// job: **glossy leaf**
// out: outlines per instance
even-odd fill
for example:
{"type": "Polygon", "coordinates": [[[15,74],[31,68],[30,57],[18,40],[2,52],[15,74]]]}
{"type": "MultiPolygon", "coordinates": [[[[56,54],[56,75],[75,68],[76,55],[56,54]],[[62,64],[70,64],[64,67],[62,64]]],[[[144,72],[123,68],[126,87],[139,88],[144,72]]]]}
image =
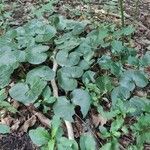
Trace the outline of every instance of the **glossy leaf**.
{"type": "Polygon", "coordinates": [[[29,135],[34,144],[39,145],[37,146],[41,146],[47,144],[50,139],[50,136],[46,129],[42,128],[43,127],[39,127],[35,129],[29,131],[29,135]]]}
{"type": "Polygon", "coordinates": [[[76,52],[72,52],[69,54],[68,52],[61,50],[63,51],[59,51],[56,56],[56,60],[59,65],[62,66],[67,66],[65,67],[77,65],[80,59],[80,57],[78,53],[76,52]]]}
{"type": "Polygon", "coordinates": [[[44,62],[47,58],[47,54],[43,52],[45,52],[50,48],[47,46],[38,45],[40,46],[35,46],[26,50],[26,58],[29,63],[34,64],[40,64],[44,62]]]}
{"type": "Polygon", "coordinates": [[[73,104],[80,106],[82,114],[83,114],[83,116],[84,118],[87,114],[90,108],[91,100],[91,98],[89,94],[86,90],[80,89],[76,89],[72,91],[71,96],[72,97],[71,100],[73,104]]]}
{"type": "Polygon", "coordinates": [[[94,137],[89,133],[86,134],[81,136],[80,139],[80,149],[83,150],[95,150],[96,148],[96,143],[94,137]]]}
{"type": "Polygon", "coordinates": [[[40,95],[45,87],[47,83],[44,81],[38,78],[36,78],[32,81],[32,85],[30,85],[26,83],[18,83],[13,86],[9,91],[10,96],[14,99],[27,105],[31,104],[29,103],[34,103],[40,95]]]}
{"type": "Polygon", "coordinates": [[[82,76],[83,72],[84,71],[80,68],[82,67],[73,66],[75,67],[64,67],[59,70],[57,74],[58,79],[58,83],[60,87],[66,91],[70,91],[74,90],[77,86],[77,82],[76,78],[78,78],[82,76]]]}
{"type": "Polygon", "coordinates": [[[10,127],[4,124],[0,124],[0,132],[1,134],[5,134],[10,133],[10,127]]]}
{"type": "Polygon", "coordinates": [[[26,82],[31,83],[32,81],[35,77],[39,77],[41,79],[46,81],[50,81],[50,80],[54,79],[55,75],[54,71],[50,68],[47,66],[42,66],[35,68],[28,72],[26,78],[26,82]]]}
{"type": "Polygon", "coordinates": [[[64,97],[60,97],[56,100],[58,101],[54,104],[53,111],[54,109],[54,114],[57,115],[57,116],[69,121],[73,121],[72,115],[73,116],[75,114],[74,110],[74,106],[64,97]]]}

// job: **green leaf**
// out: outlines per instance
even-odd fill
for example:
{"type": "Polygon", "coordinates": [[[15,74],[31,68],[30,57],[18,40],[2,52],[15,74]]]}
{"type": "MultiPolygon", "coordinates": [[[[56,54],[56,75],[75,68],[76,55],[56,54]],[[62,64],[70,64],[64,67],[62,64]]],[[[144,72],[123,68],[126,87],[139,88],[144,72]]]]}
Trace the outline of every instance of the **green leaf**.
{"type": "Polygon", "coordinates": [[[57,101],[56,102],[53,107],[54,113],[56,115],[64,119],[72,122],[73,120],[72,116],[75,114],[74,110],[74,106],[64,97],[58,97],[57,101]]]}
{"type": "Polygon", "coordinates": [[[113,132],[113,133],[117,131],[122,127],[124,122],[124,119],[121,115],[120,117],[118,117],[112,122],[111,126],[110,131],[113,132]]]}
{"type": "Polygon", "coordinates": [[[41,79],[46,81],[50,81],[50,80],[54,79],[55,75],[54,71],[50,68],[47,66],[39,66],[41,67],[37,67],[28,72],[26,77],[26,81],[27,83],[31,83],[32,81],[35,77],[39,77],[41,79]]]}
{"type": "Polygon", "coordinates": [[[87,114],[90,108],[91,102],[91,98],[89,94],[86,90],[80,89],[76,89],[72,91],[71,94],[72,100],[71,98],[72,104],[73,102],[76,106],[77,105],[81,107],[81,111],[83,115],[84,118],[87,114]]]}
{"type": "Polygon", "coordinates": [[[112,89],[112,85],[110,77],[105,75],[106,76],[101,76],[96,79],[96,85],[98,86],[102,93],[106,93],[111,91],[112,89]]]}
{"type": "Polygon", "coordinates": [[[43,33],[38,34],[35,38],[36,42],[40,43],[49,42],[56,34],[56,30],[53,26],[49,25],[45,25],[45,27],[44,25],[42,30],[45,32],[43,33]]]}
{"type": "Polygon", "coordinates": [[[0,101],[0,108],[4,110],[8,111],[12,113],[16,113],[17,111],[9,102],[5,101],[0,101]]]}
{"type": "Polygon", "coordinates": [[[89,22],[90,21],[85,21],[87,20],[80,22],[76,24],[72,31],[73,35],[78,35],[82,33],[85,29],[85,28],[89,22]]]}
{"type": "MultiPolygon", "coordinates": [[[[72,50],[78,46],[79,46],[81,40],[78,38],[70,37],[72,38],[66,39],[65,38],[64,42],[58,45],[57,44],[57,49],[65,51],[69,51],[68,52],[72,50]]],[[[61,40],[62,40],[62,39],[61,38],[61,40]]]]}
{"type": "Polygon", "coordinates": [[[47,54],[43,52],[46,52],[49,48],[49,46],[45,46],[39,45],[37,46],[31,47],[26,50],[26,58],[29,63],[34,64],[40,64],[44,62],[47,58],[47,54]]]}
{"type": "Polygon", "coordinates": [[[91,55],[92,51],[92,47],[85,41],[83,41],[76,49],[75,51],[79,53],[84,56],[85,56],[90,53],[91,55]]]}
{"type": "Polygon", "coordinates": [[[88,133],[84,135],[81,135],[80,140],[80,149],[83,150],[96,150],[96,143],[94,137],[89,133],[88,133]]]}
{"type": "Polygon", "coordinates": [[[143,56],[141,60],[141,64],[144,66],[149,66],[150,64],[150,52],[148,50],[144,56],[143,56]]]}
{"type": "Polygon", "coordinates": [[[4,65],[0,66],[0,88],[3,88],[8,85],[10,81],[10,77],[14,70],[12,67],[4,65]]]}
{"type": "Polygon", "coordinates": [[[88,35],[87,34],[86,40],[89,45],[95,49],[96,48],[100,45],[102,45],[104,43],[104,39],[108,36],[108,29],[103,28],[99,28],[99,29],[91,31],[88,35]]]}
{"type": "Polygon", "coordinates": [[[126,88],[121,86],[117,86],[119,87],[114,88],[111,94],[112,104],[114,107],[118,99],[125,100],[129,98],[130,96],[130,91],[126,88]]]}
{"type": "Polygon", "coordinates": [[[139,65],[139,59],[134,56],[129,56],[128,58],[128,62],[127,60],[128,64],[129,64],[137,66],[139,65]]]}
{"type": "Polygon", "coordinates": [[[42,95],[43,99],[42,103],[43,101],[45,105],[46,102],[46,104],[50,104],[55,102],[56,98],[54,97],[52,97],[52,93],[50,87],[49,86],[45,86],[47,87],[43,90],[42,95]]]}
{"type": "Polygon", "coordinates": [[[111,45],[112,45],[112,51],[113,53],[117,52],[118,53],[123,51],[124,47],[121,41],[118,41],[114,40],[111,45]]]}
{"type": "Polygon", "coordinates": [[[124,74],[123,74],[121,78],[120,83],[121,86],[126,88],[130,90],[131,92],[135,87],[135,85],[142,88],[146,86],[148,84],[148,80],[144,74],[145,73],[141,73],[143,72],[136,70],[138,71],[131,70],[126,71],[124,74]]]}
{"type": "Polygon", "coordinates": [[[58,79],[58,83],[60,87],[66,91],[70,91],[74,90],[77,86],[77,80],[74,78],[78,78],[82,76],[83,72],[82,68],[80,67],[75,66],[73,67],[64,67],[60,69],[59,70],[57,74],[58,79]]]}
{"type": "Polygon", "coordinates": [[[2,101],[6,99],[7,97],[6,90],[5,89],[1,89],[0,92],[0,101],[2,101]]]}
{"type": "Polygon", "coordinates": [[[109,142],[105,144],[99,149],[102,150],[111,150],[112,146],[113,145],[109,142]]]}
{"type": "Polygon", "coordinates": [[[64,137],[62,137],[58,140],[57,149],[60,150],[78,150],[78,145],[75,140],[70,140],[64,137]]]}
{"type": "Polygon", "coordinates": [[[104,55],[99,59],[98,60],[98,64],[104,69],[110,69],[110,66],[112,62],[111,57],[106,55],[104,55]]]}
{"type": "Polygon", "coordinates": [[[141,114],[145,109],[149,104],[150,106],[150,104],[149,100],[145,98],[142,98],[135,96],[131,98],[126,104],[128,108],[134,108],[135,109],[134,113],[133,111],[131,115],[141,115],[141,114]]]}
{"type": "Polygon", "coordinates": [[[133,25],[129,25],[129,26],[123,28],[122,30],[122,34],[126,35],[127,36],[131,34],[135,31],[135,27],[134,29],[133,25]]]}
{"type": "Polygon", "coordinates": [[[29,133],[29,135],[34,144],[39,145],[37,146],[41,146],[47,144],[50,139],[50,136],[48,132],[46,131],[48,130],[43,129],[45,128],[39,127],[33,130],[30,130],[29,133]]]}
{"type": "Polygon", "coordinates": [[[10,127],[4,124],[0,124],[0,132],[1,134],[5,134],[10,133],[10,127]]]}
{"type": "Polygon", "coordinates": [[[51,134],[52,138],[55,138],[57,135],[59,131],[59,129],[61,125],[61,120],[58,116],[54,115],[52,121],[52,127],[51,134]]]}
{"type": "Polygon", "coordinates": [[[38,78],[34,78],[33,82],[32,80],[32,85],[30,85],[26,83],[18,83],[13,86],[9,91],[10,96],[14,99],[27,105],[31,103],[35,102],[35,100],[37,100],[40,95],[45,87],[47,83],[44,81],[38,78]]]}
{"type": "Polygon", "coordinates": [[[83,75],[82,78],[82,82],[85,84],[87,84],[91,82],[95,82],[94,75],[95,77],[95,72],[88,70],[90,71],[86,71],[83,75]]]}
{"type": "Polygon", "coordinates": [[[101,150],[119,150],[119,144],[117,140],[115,139],[113,139],[113,140],[103,145],[100,149],[101,150]]]}
{"type": "Polygon", "coordinates": [[[59,65],[62,66],[68,66],[66,67],[71,66],[77,65],[80,59],[80,57],[78,53],[76,52],[71,52],[70,54],[67,52],[62,50],[58,52],[56,56],[56,60],[59,65]]]}
{"type": "Polygon", "coordinates": [[[1,65],[5,65],[9,66],[9,65],[11,66],[16,65],[14,66],[18,65],[15,63],[17,63],[17,59],[16,56],[15,56],[13,51],[9,50],[5,49],[7,50],[4,49],[1,49],[0,52],[0,67],[1,65]]]}
{"type": "Polygon", "coordinates": [[[78,65],[80,67],[84,70],[88,70],[90,68],[91,60],[90,62],[83,59],[83,60],[80,61],[78,65]]]}

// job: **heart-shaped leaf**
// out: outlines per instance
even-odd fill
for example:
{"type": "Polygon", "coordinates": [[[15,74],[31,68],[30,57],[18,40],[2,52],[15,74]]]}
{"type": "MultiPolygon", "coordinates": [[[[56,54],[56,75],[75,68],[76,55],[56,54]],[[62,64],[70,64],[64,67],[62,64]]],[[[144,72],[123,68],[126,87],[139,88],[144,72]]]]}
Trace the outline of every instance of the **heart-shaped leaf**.
{"type": "Polygon", "coordinates": [[[80,140],[80,149],[83,150],[95,150],[96,148],[96,143],[94,137],[89,133],[88,133],[84,135],[81,135],[80,140]]]}
{"type": "Polygon", "coordinates": [[[133,97],[128,101],[127,101],[126,105],[128,106],[126,107],[134,108],[135,110],[135,112],[130,115],[141,115],[141,114],[144,110],[146,107],[146,106],[150,105],[150,104],[149,100],[145,98],[142,98],[135,96],[133,97]]]}
{"type": "Polygon", "coordinates": [[[141,60],[141,64],[144,66],[149,66],[150,64],[150,51],[147,51],[145,55],[143,56],[141,60]]]}
{"type": "Polygon", "coordinates": [[[130,96],[130,90],[128,90],[128,89],[124,87],[119,86],[115,88],[114,88],[111,94],[112,104],[114,107],[118,99],[125,100],[129,98],[130,96]]]}
{"type": "Polygon", "coordinates": [[[48,42],[55,36],[56,32],[56,30],[53,26],[49,25],[46,25],[42,27],[41,30],[45,33],[40,33],[36,36],[35,40],[37,41],[35,42],[43,43],[44,42],[48,42]]]}
{"type": "Polygon", "coordinates": [[[34,64],[40,64],[44,62],[47,58],[47,54],[43,52],[46,52],[49,48],[49,46],[46,46],[38,45],[31,48],[28,48],[26,51],[26,58],[29,63],[34,64]]]}
{"type": "Polygon", "coordinates": [[[34,144],[39,145],[37,146],[41,146],[47,144],[50,139],[50,135],[47,130],[41,127],[36,128],[38,129],[31,130],[29,131],[29,135],[34,144]]]}
{"type": "Polygon", "coordinates": [[[91,102],[91,98],[89,94],[86,90],[80,89],[76,89],[72,91],[71,94],[72,100],[71,98],[72,104],[73,102],[76,106],[77,105],[81,107],[81,111],[83,115],[84,118],[87,114],[89,110],[91,102]]]}
{"type": "Polygon", "coordinates": [[[0,90],[0,101],[2,101],[6,99],[7,97],[7,95],[5,89],[1,89],[3,90],[0,90]]]}
{"type": "Polygon", "coordinates": [[[37,78],[34,78],[31,85],[26,83],[18,83],[13,86],[9,91],[10,96],[14,99],[18,101],[23,103],[24,104],[28,105],[28,104],[36,102],[34,101],[37,100],[40,94],[41,94],[47,83],[47,82],[40,79],[41,78],[35,77],[37,78]]]}
{"type": "Polygon", "coordinates": [[[8,85],[10,81],[10,77],[14,70],[12,67],[4,65],[0,66],[0,88],[3,88],[8,85]]]}
{"type": "Polygon", "coordinates": [[[79,150],[77,142],[75,140],[71,140],[67,138],[63,137],[62,137],[58,139],[58,147],[56,147],[60,150],[79,150]]]}
{"type": "Polygon", "coordinates": [[[4,124],[0,124],[0,133],[3,134],[10,133],[10,127],[4,124]]]}
{"type": "Polygon", "coordinates": [[[56,115],[68,121],[73,121],[72,115],[73,116],[75,114],[74,110],[74,106],[64,97],[58,97],[57,101],[54,105],[53,108],[55,116],[56,115]]]}
{"type": "MultiPolygon", "coordinates": [[[[57,49],[64,50],[64,51],[68,51],[68,52],[72,50],[78,46],[79,46],[79,45],[81,41],[79,38],[76,38],[72,37],[70,38],[68,40],[68,38],[64,40],[64,42],[58,45],[57,44],[57,49]]],[[[62,40],[62,39],[61,38],[61,40],[62,40]]]]}
{"type": "Polygon", "coordinates": [[[82,76],[83,72],[82,68],[77,66],[73,66],[75,67],[64,67],[59,70],[57,74],[58,79],[58,83],[60,87],[66,91],[70,91],[74,90],[77,86],[77,80],[74,78],[78,78],[82,76]]]}
{"type": "Polygon", "coordinates": [[[72,31],[73,35],[78,35],[82,33],[85,29],[85,28],[89,22],[90,21],[85,21],[87,20],[80,22],[79,22],[76,24],[72,31]]]}
{"type": "Polygon", "coordinates": [[[50,81],[50,80],[54,79],[55,75],[55,72],[47,66],[42,66],[35,68],[28,72],[27,76],[26,77],[26,82],[31,83],[32,81],[35,77],[39,77],[41,79],[46,81],[50,81]]]}
{"type": "Polygon", "coordinates": [[[93,82],[95,82],[94,75],[95,77],[95,72],[88,70],[90,71],[86,71],[83,75],[82,78],[82,82],[85,84],[87,84],[91,82],[95,83],[93,82]]]}
{"type": "Polygon", "coordinates": [[[148,84],[148,80],[144,74],[140,71],[129,70],[127,71],[123,74],[121,78],[120,83],[121,86],[126,88],[130,90],[131,92],[135,87],[135,85],[142,88],[146,86],[148,84]]]}
{"type": "Polygon", "coordinates": [[[0,49],[0,65],[9,65],[13,66],[17,63],[17,59],[16,56],[15,56],[13,51],[8,50],[2,51],[0,49]],[[7,60],[7,64],[6,62],[7,60]]]}
{"type": "Polygon", "coordinates": [[[68,52],[61,50],[63,51],[59,51],[56,56],[56,60],[59,65],[62,66],[68,66],[66,67],[71,66],[77,65],[80,59],[80,57],[78,53],[76,52],[72,52],[69,54],[68,52]]]}
{"type": "Polygon", "coordinates": [[[114,40],[111,45],[112,45],[112,52],[115,53],[115,52],[118,53],[123,51],[124,47],[121,41],[118,41],[114,40]]]}

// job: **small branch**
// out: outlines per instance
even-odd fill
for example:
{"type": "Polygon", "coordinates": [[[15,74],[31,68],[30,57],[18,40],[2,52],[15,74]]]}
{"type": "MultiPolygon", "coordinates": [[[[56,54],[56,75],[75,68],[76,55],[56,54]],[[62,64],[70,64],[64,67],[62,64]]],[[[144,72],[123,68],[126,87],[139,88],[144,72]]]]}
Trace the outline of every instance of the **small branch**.
{"type": "MultiPolygon", "coordinates": [[[[74,139],[74,135],[72,125],[69,121],[64,120],[67,130],[68,134],[68,138],[70,139],[74,139]]],[[[53,79],[52,81],[51,79],[51,84],[53,91],[53,97],[54,95],[57,99],[58,97],[58,89],[55,79],[53,79]]],[[[56,74],[58,66],[58,65],[54,57],[53,62],[53,70],[56,74]]]]}
{"type": "Polygon", "coordinates": [[[27,107],[30,112],[37,117],[40,122],[45,126],[49,128],[50,126],[51,128],[51,120],[49,119],[40,112],[36,111],[35,107],[33,105],[29,105],[31,106],[27,107]]]}
{"type": "MultiPolygon", "coordinates": [[[[134,20],[134,18],[128,14],[124,14],[124,17],[129,20],[133,22],[137,25],[141,27],[145,30],[149,32],[150,32],[150,28],[149,30],[145,25],[144,26],[142,22],[134,20]]],[[[112,13],[105,12],[104,10],[100,10],[99,12],[92,12],[97,16],[98,16],[100,12],[101,13],[105,15],[107,15],[121,19],[120,18],[122,17],[120,15],[112,13]]],[[[99,18],[98,17],[98,19],[99,19],[99,18]]]]}

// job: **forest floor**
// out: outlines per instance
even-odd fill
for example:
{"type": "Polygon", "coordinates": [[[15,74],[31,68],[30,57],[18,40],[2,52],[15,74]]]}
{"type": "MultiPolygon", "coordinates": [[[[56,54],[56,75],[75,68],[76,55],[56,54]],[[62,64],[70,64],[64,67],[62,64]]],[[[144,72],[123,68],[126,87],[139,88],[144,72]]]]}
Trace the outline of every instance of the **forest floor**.
{"type": "MultiPolygon", "coordinates": [[[[9,134],[5,135],[0,134],[0,150],[39,150],[32,142],[29,137],[28,133],[26,133],[28,129],[32,126],[37,126],[39,125],[44,126],[39,119],[34,117],[33,108],[27,107],[15,102],[11,102],[14,107],[20,112],[16,115],[7,114],[1,119],[1,123],[6,123],[4,124],[10,125],[13,132],[9,134]]],[[[150,51],[150,0],[141,0],[139,3],[137,10],[136,11],[135,5],[132,0],[127,0],[125,6],[126,11],[126,15],[125,24],[132,24],[136,26],[136,31],[133,37],[132,36],[132,41],[139,55],[145,54],[145,50],[150,51]]],[[[120,24],[120,16],[113,12],[106,13],[103,9],[103,4],[99,4],[96,0],[90,4],[90,13],[88,8],[89,6],[81,4],[77,1],[65,0],[61,0],[55,7],[59,13],[65,16],[70,19],[81,19],[79,20],[86,19],[95,20],[101,23],[107,22],[109,23],[111,22],[116,24],[120,24]],[[80,11],[79,15],[73,15],[74,13],[78,13],[80,11]],[[85,14],[89,13],[90,15],[85,14]]],[[[6,6],[5,7],[5,11],[11,15],[4,21],[6,22],[5,27],[9,24],[13,29],[24,24],[34,16],[30,13],[33,7],[41,7],[41,2],[34,0],[9,0],[5,2],[6,6]]],[[[76,139],[78,139],[82,131],[83,133],[86,128],[91,128],[92,132],[97,136],[97,129],[92,127],[99,123],[98,117],[94,114],[94,110],[91,110],[84,123],[83,121],[76,117],[76,122],[73,127],[76,139]],[[85,127],[85,123],[87,124],[85,127]]],[[[133,142],[133,140],[131,136],[125,137],[125,136],[120,138],[120,142],[123,146],[133,142]]],[[[145,92],[150,93],[150,84],[145,91],[142,91],[142,95],[145,92]]],[[[5,28],[0,28],[0,34],[3,34],[5,28]]],[[[150,75],[150,66],[148,66],[146,72],[150,75]]],[[[150,145],[146,145],[145,148],[146,150],[150,150],[150,145]]],[[[129,120],[128,123],[132,125],[132,120],[129,120]]]]}

